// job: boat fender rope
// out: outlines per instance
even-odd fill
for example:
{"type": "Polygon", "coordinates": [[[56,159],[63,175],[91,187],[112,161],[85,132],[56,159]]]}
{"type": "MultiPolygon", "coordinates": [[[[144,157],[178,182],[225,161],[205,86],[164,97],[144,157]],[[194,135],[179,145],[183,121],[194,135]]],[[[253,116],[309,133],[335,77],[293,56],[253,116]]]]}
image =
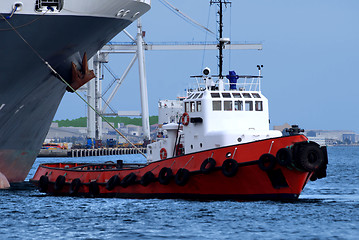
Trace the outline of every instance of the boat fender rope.
{"type": "Polygon", "coordinates": [[[16,5],[15,5],[12,11],[9,16],[4,17],[7,19],[11,19],[16,11],[17,11],[18,6],[16,5]]]}
{"type": "Polygon", "coordinates": [[[290,166],[292,164],[293,158],[292,150],[288,148],[282,148],[280,149],[279,149],[276,155],[277,161],[279,165],[286,167],[290,166]]]}
{"type": "Polygon", "coordinates": [[[55,183],[54,187],[55,191],[61,191],[65,184],[66,179],[65,176],[61,175],[59,175],[56,180],[55,183]]]}
{"type": "Polygon", "coordinates": [[[276,157],[271,154],[267,153],[262,155],[261,156],[258,161],[258,165],[260,169],[264,171],[268,171],[272,170],[275,166],[277,161],[276,157]]]}
{"type": "Polygon", "coordinates": [[[211,172],[215,169],[216,163],[216,161],[212,158],[208,158],[204,160],[201,165],[200,170],[202,173],[207,174],[211,172]]]}
{"type": "Polygon", "coordinates": [[[73,179],[70,185],[70,189],[69,191],[70,195],[77,194],[81,186],[81,180],[78,178],[74,178],[76,179],[73,179]]]}
{"type": "Polygon", "coordinates": [[[163,167],[160,171],[158,177],[158,182],[159,180],[160,184],[165,185],[169,184],[170,181],[173,175],[173,173],[171,169],[166,167],[163,167]]]}
{"type": "Polygon", "coordinates": [[[155,181],[155,175],[150,171],[147,172],[141,177],[140,184],[144,186],[146,186],[150,184],[150,183],[155,181]]]}
{"type": "Polygon", "coordinates": [[[227,159],[223,162],[222,167],[222,172],[225,176],[230,177],[231,177],[235,176],[238,170],[239,166],[238,162],[233,159],[227,159]]]}
{"type": "Polygon", "coordinates": [[[177,185],[182,186],[186,185],[188,182],[190,177],[190,173],[189,170],[188,170],[184,168],[180,168],[177,172],[175,176],[175,181],[177,185]]]}
{"type": "Polygon", "coordinates": [[[112,176],[107,182],[106,185],[106,189],[110,191],[114,189],[116,186],[120,185],[121,181],[119,176],[117,175],[112,176]]]}
{"type": "Polygon", "coordinates": [[[39,180],[39,191],[41,192],[45,192],[46,194],[48,187],[49,181],[48,176],[44,175],[42,175],[39,180]]]}

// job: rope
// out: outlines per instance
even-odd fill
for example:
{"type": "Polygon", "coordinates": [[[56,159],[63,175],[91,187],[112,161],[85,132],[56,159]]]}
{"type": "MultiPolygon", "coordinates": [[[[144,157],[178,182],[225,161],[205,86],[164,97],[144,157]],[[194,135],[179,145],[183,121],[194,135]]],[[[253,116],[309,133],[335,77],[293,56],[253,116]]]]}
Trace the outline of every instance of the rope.
{"type": "Polygon", "coordinates": [[[17,6],[15,5],[10,15],[4,18],[8,19],[12,18],[14,13],[17,11],[17,6]]]}
{"type": "Polygon", "coordinates": [[[198,27],[203,30],[212,34],[213,35],[215,35],[211,30],[206,27],[205,27],[199,23],[188,16],[186,15],[177,8],[171,4],[166,0],[159,0],[162,4],[173,12],[180,17],[191,24],[198,27]]]}
{"type": "MultiPolygon", "coordinates": [[[[8,31],[16,29],[22,28],[31,24],[37,21],[51,10],[49,8],[47,11],[37,18],[25,24],[15,27],[14,27],[10,25],[12,27],[10,28],[4,29],[0,29],[0,31],[8,31]]],[[[7,19],[7,17],[5,17],[1,14],[0,14],[4,21],[5,20],[7,19]]]]}
{"type": "Polygon", "coordinates": [[[15,32],[35,54],[51,71],[53,74],[63,82],[84,102],[98,115],[107,123],[108,123],[110,127],[114,130],[129,143],[142,155],[146,158],[146,155],[136,146],[120,132],[101,114],[83,98],[64,78],[37,52],[22,36],[12,25],[4,16],[0,13],[1,16],[15,32]]]}

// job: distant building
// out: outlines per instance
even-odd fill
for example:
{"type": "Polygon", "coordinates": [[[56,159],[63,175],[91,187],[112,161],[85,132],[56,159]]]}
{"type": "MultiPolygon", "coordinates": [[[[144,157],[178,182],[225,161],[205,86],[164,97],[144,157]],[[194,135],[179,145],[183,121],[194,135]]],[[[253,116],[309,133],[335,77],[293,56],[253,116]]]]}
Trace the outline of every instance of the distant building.
{"type": "Polygon", "coordinates": [[[356,141],[356,134],[352,133],[354,134],[343,134],[342,136],[343,142],[348,144],[355,143],[356,141]]]}

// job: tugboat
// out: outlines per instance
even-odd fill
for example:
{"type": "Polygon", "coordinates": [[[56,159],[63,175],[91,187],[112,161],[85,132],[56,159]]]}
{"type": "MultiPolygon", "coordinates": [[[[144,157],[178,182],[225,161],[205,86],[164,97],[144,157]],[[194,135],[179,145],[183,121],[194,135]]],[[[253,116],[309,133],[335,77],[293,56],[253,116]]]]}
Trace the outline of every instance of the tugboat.
{"type": "Polygon", "coordinates": [[[308,181],[325,177],[328,160],[326,148],[308,140],[301,132],[304,131],[294,125],[283,134],[279,131],[269,129],[268,99],[262,94],[260,86],[262,66],[258,65],[259,75],[238,75],[232,70],[227,76],[222,75],[223,56],[222,51],[228,39],[222,38],[222,7],[228,1],[220,0],[212,3],[218,3],[220,10],[219,33],[219,75],[211,75],[209,68],[205,68],[202,75],[192,77],[195,81],[196,87],[188,89],[186,98],[176,101],[159,102],[159,116],[166,114],[166,118],[160,118],[160,127],[156,142],[147,145],[147,164],[125,164],[120,160],[115,163],[92,164],[80,163],[63,163],[41,164],[31,181],[38,186],[40,191],[52,195],[63,195],[97,197],[143,198],[172,198],[214,200],[296,200],[308,181]]]}

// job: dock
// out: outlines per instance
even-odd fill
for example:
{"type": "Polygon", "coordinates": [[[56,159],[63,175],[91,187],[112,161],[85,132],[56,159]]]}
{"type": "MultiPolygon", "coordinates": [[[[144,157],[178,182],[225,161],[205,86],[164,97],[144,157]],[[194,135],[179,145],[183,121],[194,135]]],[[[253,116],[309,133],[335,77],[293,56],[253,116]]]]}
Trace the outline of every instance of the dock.
{"type": "MultiPolygon", "coordinates": [[[[39,155],[38,153],[38,157],[79,157],[98,156],[117,155],[138,154],[140,154],[138,150],[134,148],[99,148],[97,149],[69,149],[71,150],[63,149],[41,149],[39,155]]],[[[137,148],[144,153],[146,153],[146,148],[137,148]]]]}

